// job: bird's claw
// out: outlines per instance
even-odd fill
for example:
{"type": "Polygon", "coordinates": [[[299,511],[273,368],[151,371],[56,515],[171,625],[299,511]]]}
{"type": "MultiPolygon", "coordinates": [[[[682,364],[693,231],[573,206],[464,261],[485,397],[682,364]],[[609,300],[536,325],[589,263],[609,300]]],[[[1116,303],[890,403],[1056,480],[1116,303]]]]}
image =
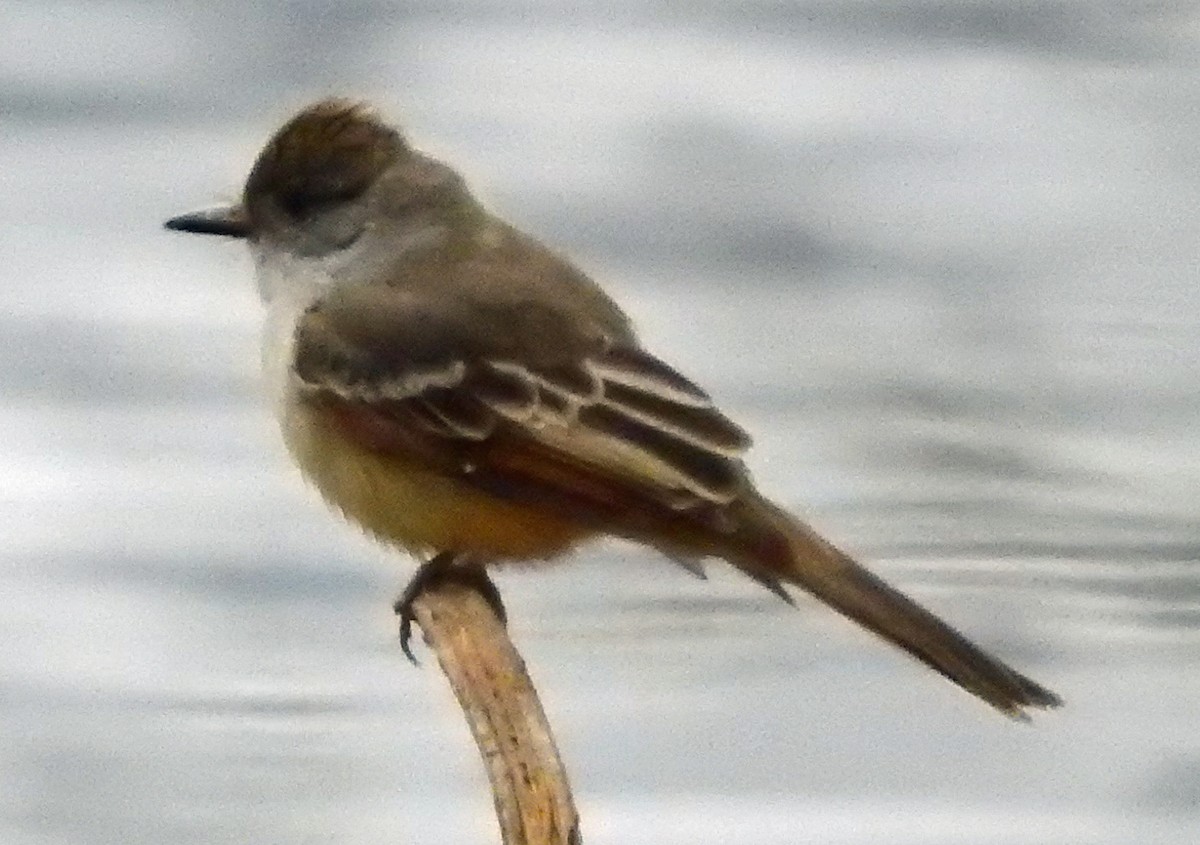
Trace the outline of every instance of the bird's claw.
{"type": "Polygon", "coordinates": [[[421,594],[436,583],[448,578],[456,580],[474,590],[486,600],[503,624],[507,624],[507,615],[500,594],[481,565],[466,563],[464,559],[454,553],[441,553],[420,566],[393,605],[399,624],[399,639],[402,652],[414,666],[421,666],[412,649],[413,624],[418,620],[413,606],[421,594]]]}
{"type": "Polygon", "coordinates": [[[420,666],[420,662],[415,655],[411,645],[413,624],[417,621],[414,606],[416,599],[453,563],[453,556],[441,554],[422,564],[417,570],[393,605],[393,610],[399,620],[399,639],[402,652],[414,666],[420,666]]]}
{"type": "Polygon", "coordinates": [[[415,620],[415,616],[410,605],[404,605],[398,600],[393,607],[399,619],[399,639],[402,652],[413,665],[419,667],[420,662],[413,652],[411,647],[412,627],[415,620]]]}

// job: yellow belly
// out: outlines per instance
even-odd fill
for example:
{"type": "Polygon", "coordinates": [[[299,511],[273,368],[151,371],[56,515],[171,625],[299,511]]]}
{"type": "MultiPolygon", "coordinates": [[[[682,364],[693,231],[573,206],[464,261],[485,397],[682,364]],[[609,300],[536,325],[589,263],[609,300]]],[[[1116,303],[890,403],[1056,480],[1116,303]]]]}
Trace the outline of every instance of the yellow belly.
{"type": "Polygon", "coordinates": [[[294,400],[287,404],[283,422],[285,441],[303,472],[331,505],[379,539],[423,556],[443,551],[463,551],[487,559],[533,560],[554,557],[585,537],[590,532],[554,516],[476,490],[458,480],[426,470],[396,456],[368,449],[344,435],[322,414],[294,400]]]}

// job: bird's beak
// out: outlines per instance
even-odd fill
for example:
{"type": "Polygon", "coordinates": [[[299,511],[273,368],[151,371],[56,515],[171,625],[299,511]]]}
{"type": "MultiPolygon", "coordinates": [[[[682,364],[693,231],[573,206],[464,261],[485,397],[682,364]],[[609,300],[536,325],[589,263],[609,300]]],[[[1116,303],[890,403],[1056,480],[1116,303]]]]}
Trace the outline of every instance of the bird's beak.
{"type": "Polygon", "coordinates": [[[237,238],[247,238],[250,234],[250,223],[243,207],[239,205],[208,209],[181,215],[167,220],[164,225],[167,229],[198,234],[215,235],[237,238]]]}

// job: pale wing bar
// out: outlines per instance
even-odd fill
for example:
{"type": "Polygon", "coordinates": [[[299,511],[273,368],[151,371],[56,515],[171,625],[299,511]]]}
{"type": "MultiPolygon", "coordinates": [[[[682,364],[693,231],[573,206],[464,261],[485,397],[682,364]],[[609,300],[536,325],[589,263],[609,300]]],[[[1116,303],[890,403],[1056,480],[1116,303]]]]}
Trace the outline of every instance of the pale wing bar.
{"type": "Polygon", "coordinates": [[[514,426],[526,435],[568,450],[578,444],[594,464],[602,460],[605,443],[626,472],[642,470],[649,478],[657,475],[652,466],[663,466],[662,479],[684,490],[672,490],[668,497],[675,507],[701,503],[726,504],[739,495],[746,481],[739,457],[751,444],[747,434],[717,410],[706,393],[666,365],[639,349],[612,349],[574,365],[535,369],[513,361],[494,360],[469,363],[459,360],[384,373],[357,373],[352,363],[334,354],[297,356],[296,374],[302,385],[315,392],[328,391],[345,400],[367,403],[401,421],[414,423],[440,437],[479,442],[488,439],[502,423],[514,426]]]}

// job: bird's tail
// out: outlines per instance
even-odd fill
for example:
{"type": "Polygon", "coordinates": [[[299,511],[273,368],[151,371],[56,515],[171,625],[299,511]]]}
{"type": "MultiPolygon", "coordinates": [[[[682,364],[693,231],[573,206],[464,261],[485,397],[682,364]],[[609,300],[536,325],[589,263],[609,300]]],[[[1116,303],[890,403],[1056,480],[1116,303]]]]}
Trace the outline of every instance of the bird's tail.
{"type": "Polygon", "coordinates": [[[786,598],[780,582],[802,588],[847,617],[908,652],[944,676],[1010,717],[1025,718],[1025,708],[1054,708],[1062,703],[1058,696],[980,649],[959,633],[831,545],[805,525],[763,498],[753,497],[739,510],[733,535],[737,539],[731,562],[756,580],[786,598]]]}

